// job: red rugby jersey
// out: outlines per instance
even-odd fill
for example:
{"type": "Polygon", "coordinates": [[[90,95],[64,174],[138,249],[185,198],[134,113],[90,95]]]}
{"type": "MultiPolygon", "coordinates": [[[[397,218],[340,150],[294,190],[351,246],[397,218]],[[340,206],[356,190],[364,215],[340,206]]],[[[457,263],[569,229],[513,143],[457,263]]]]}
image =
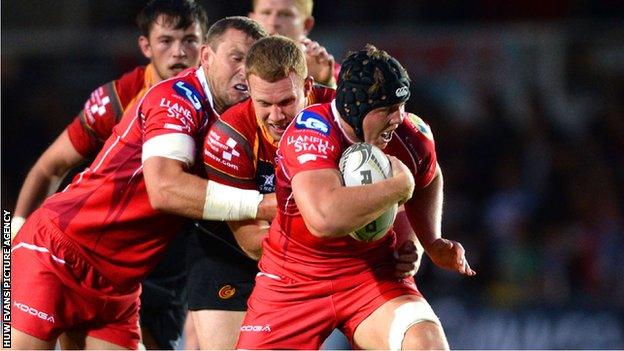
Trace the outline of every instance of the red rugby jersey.
{"type": "MultiPolygon", "coordinates": [[[[338,238],[322,239],[312,235],[307,228],[292,195],[291,178],[300,171],[330,168],[338,169],[339,160],[344,150],[352,144],[341,128],[338,121],[339,115],[333,103],[310,106],[297,115],[282,137],[277,153],[278,163],[276,170],[278,213],[270,228],[268,237],[263,246],[263,253],[259,266],[263,272],[280,275],[295,276],[301,279],[334,279],[349,278],[359,274],[377,274],[381,271],[383,275],[392,276],[395,262],[393,255],[396,239],[393,231],[380,240],[369,243],[358,241],[348,236],[338,238]]],[[[384,151],[401,159],[411,169],[418,189],[427,186],[435,176],[436,164],[435,145],[428,126],[418,117],[412,115],[406,117],[397,129],[393,138],[384,151]]]]}
{"type": "Polygon", "coordinates": [[[76,150],[85,157],[89,157],[99,151],[106,140],[111,135],[113,127],[120,121],[125,110],[134,102],[140,99],[150,87],[154,85],[159,79],[152,65],[140,66],[131,71],[124,74],[118,79],[102,85],[92,92],[89,99],[85,103],[83,109],[67,127],[68,134],[71,142],[76,150]]]}
{"type": "Polygon", "coordinates": [[[121,287],[138,283],[153,267],[183,222],[183,218],[154,210],[150,205],[142,172],[142,159],[151,156],[161,156],[180,160],[192,167],[196,158],[201,156],[196,145],[201,146],[209,123],[218,116],[212,108],[212,100],[203,69],[192,68],[171,79],[161,82],[151,88],[137,105],[126,111],[90,167],[75,177],[74,181],[62,192],[54,195],[41,206],[56,226],[83,249],[86,257],[106,277],[121,287]]]}
{"type": "MultiPolygon", "coordinates": [[[[258,123],[252,101],[248,99],[230,108],[211,126],[206,138],[204,146],[204,161],[209,178],[220,183],[245,189],[258,190],[262,193],[271,193],[275,191],[274,174],[274,168],[276,161],[275,155],[278,143],[265,130],[263,124],[258,123]]],[[[314,86],[307,98],[307,105],[330,102],[335,96],[335,90],[320,86],[314,86]]]]}

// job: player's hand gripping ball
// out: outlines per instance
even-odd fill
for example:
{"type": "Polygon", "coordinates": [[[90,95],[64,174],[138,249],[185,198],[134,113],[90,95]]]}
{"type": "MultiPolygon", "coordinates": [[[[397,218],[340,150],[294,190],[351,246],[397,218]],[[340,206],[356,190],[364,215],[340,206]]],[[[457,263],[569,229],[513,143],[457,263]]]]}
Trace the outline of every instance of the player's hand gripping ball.
{"type": "MultiPolygon", "coordinates": [[[[389,159],[381,149],[369,143],[355,143],[344,151],[339,163],[339,168],[342,174],[345,186],[357,186],[375,183],[388,178],[392,176],[392,168],[389,159]]],[[[375,220],[369,223],[363,227],[350,234],[354,239],[367,242],[378,240],[384,236],[392,226],[398,210],[398,204],[397,203],[375,220]]]]}

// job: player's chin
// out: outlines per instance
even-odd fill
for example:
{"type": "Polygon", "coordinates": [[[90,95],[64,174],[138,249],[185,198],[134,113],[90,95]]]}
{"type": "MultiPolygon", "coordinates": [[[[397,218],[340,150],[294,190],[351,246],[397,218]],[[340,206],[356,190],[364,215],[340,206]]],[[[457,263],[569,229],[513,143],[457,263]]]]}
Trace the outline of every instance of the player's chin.
{"type": "Polygon", "coordinates": [[[389,142],[382,138],[378,138],[373,142],[370,143],[374,145],[377,147],[382,150],[386,148],[389,142]]]}
{"type": "Polygon", "coordinates": [[[286,129],[286,126],[280,127],[281,126],[269,125],[269,130],[273,138],[277,140],[280,140],[286,129]]]}
{"type": "Polygon", "coordinates": [[[229,93],[230,101],[234,104],[235,104],[244,100],[248,98],[250,93],[241,91],[235,89],[231,89],[229,93]]]}
{"type": "Polygon", "coordinates": [[[168,69],[171,78],[177,75],[186,69],[188,67],[182,67],[176,66],[178,67],[172,67],[168,69]]]}
{"type": "Polygon", "coordinates": [[[384,149],[390,142],[392,138],[393,134],[392,132],[385,132],[387,133],[382,133],[378,136],[373,144],[381,149],[384,149]]]}

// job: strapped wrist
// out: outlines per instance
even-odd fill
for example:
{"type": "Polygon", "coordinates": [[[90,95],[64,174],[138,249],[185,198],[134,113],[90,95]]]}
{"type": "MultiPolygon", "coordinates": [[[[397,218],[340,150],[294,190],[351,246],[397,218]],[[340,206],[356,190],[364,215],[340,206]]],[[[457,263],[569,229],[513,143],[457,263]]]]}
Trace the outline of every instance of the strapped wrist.
{"type": "Polygon", "coordinates": [[[258,211],[258,207],[264,196],[256,190],[247,190],[225,185],[209,180],[206,189],[206,197],[204,205],[202,218],[206,220],[218,220],[222,221],[233,220],[242,220],[255,219],[258,211]]]}
{"type": "Polygon", "coordinates": [[[25,222],[25,218],[24,218],[20,216],[17,216],[12,218],[11,223],[11,240],[13,240],[25,222]]]}

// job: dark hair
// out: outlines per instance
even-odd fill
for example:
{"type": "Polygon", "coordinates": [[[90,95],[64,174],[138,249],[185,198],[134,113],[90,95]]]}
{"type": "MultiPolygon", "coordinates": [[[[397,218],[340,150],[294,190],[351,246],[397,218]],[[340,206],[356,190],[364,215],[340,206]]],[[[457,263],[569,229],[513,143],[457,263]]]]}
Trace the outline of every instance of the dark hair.
{"type": "Polygon", "coordinates": [[[165,24],[172,24],[175,29],[185,29],[192,25],[196,21],[200,26],[202,31],[202,35],[206,33],[208,28],[208,24],[207,15],[203,7],[193,0],[150,0],[137,16],[136,22],[141,31],[144,36],[148,37],[156,20],[163,14],[165,24]]]}
{"type": "Polygon", "coordinates": [[[238,30],[255,40],[257,40],[268,36],[267,32],[262,27],[259,23],[247,17],[239,16],[231,16],[219,20],[212,25],[206,34],[205,41],[214,51],[216,51],[222,35],[230,28],[238,30]]]}
{"type": "Polygon", "coordinates": [[[363,140],[363,121],[368,112],[376,108],[389,106],[407,101],[410,96],[410,80],[407,72],[398,61],[386,52],[368,44],[365,48],[349,55],[342,63],[336,90],[336,107],[345,121],[351,126],[358,137],[363,140]]]}

